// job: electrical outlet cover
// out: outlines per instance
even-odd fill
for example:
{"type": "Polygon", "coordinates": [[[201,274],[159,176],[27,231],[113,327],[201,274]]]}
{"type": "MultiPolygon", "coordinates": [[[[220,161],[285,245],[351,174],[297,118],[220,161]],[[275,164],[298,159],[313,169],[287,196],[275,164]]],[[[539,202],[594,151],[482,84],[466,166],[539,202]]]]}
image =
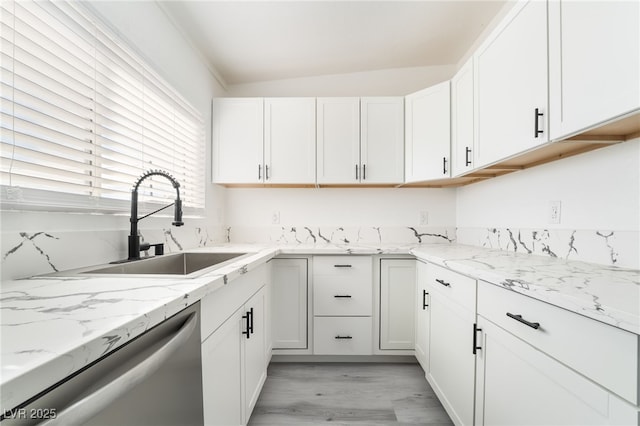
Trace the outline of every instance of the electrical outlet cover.
{"type": "Polygon", "coordinates": [[[560,224],[561,214],[561,201],[549,201],[548,223],[551,224],[560,224]]]}

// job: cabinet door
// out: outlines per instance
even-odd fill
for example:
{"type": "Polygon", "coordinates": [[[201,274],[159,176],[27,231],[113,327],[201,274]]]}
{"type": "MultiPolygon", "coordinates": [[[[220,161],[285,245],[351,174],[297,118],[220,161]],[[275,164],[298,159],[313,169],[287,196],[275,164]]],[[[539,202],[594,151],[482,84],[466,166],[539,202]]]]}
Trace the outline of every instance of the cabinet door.
{"type": "Polygon", "coordinates": [[[474,103],[473,58],[470,58],[454,77],[451,81],[451,139],[452,177],[458,176],[470,171],[474,168],[473,163],[473,156],[475,151],[474,142],[474,103]]]}
{"type": "Polygon", "coordinates": [[[307,334],[308,326],[308,300],[307,259],[274,259],[271,261],[272,267],[272,332],[274,349],[308,349],[308,338],[307,334]]]}
{"type": "Polygon", "coordinates": [[[317,98],[317,177],[318,183],[346,184],[360,182],[360,98],[317,98]]]}
{"type": "Polygon", "coordinates": [[[265,103],[265,121],[264,125],[265,157],[265,183],[282,184],[314,184],[316,179],[316,103],[315,98],[266,98],[265,103]]]}
{"type": "Polygon", "coordinates": [[[556,139],[570,135],[640,108],[640,3],[636,1],[568,1],[552,0],[549,4],[549,59],[551,123],[551,138],[556,139]]]}
{"type": "Polygon", "coordinates": [[[547,1],[530,0],[516,4],[499,26],[477,51],[474,56],[476,100],[476,166],[483,166],[511,156],[548,141],[547,74],[547,1]],[[536,110],[543,115],[536,117],[536,110]]]}
{"type": "Polygon", "coordinates": [[[212,152],[213,183],[261,183],[264,175],[263,170],[263,98],[220,98],[213,100],[212,138],[213,143],[212,152]]]}
{"type": "Polygon", "coordinates": [[[406,308],[414,306],[416,274],[416,261],[412,259],[380,259],[380,349],[387,349],[410,350],[414,348],[415,321],[414,310],[406,308]]]}
{"type": "Polygon", "coordinates": [[[426,376],[455,424],[469,425],[473,424],[475,367],[475,356],[472,349],[475,313],[452,301],[437,291],[431,290],[430,295],[431,323],[430,340],[429,371],[426,376]]]}
{"type": "Polygon", "coordinates": [[[429,342],[430,320],[430,291],[427,282],[428,275],[427,272],[427,264],[418,260],[416,263],[416,287],[417,291],[415,297],[416,304],[415,307],[415,355],[426,374],[429,370],[429,342]]]}
{"type": "MultiPolygon", "coordinates": [[[[245,406],[245,420],[248,420],[253,409],[257,401],[266,378],[267,363],[265,357],[265,312],[266,302],[265,290],[263,286],[245,305],[244,310],[245,314],[250,313],[251,317],[249,321],[250,325],[250,332],[248,336],[244,335],[244,375],[243,380],[244,384],[245,406]]],[[[242,324],[246,324],[245,320],[242,324]]]]}
{"type": "Polygon", "coordinates": [[[245,312],[241,309],[236,312],[202,343],[202,367],[204,424],[209,425],[231,426],[243,424],[243,397],[241,388],[242,350],[242,332],[244,325],[241,317],[245,312]]]}
{"type": "Polygon", "coordinates": [[[405,181],[410,182],[446,178],[450,176],[450,83],[447,81],[407,96],[405,121],[406,125],[406,150],[405,157],[406,174],[405,181]]]}
{"type": "Polygon", "coordinates": [[[478,393],[476,401],[476,425],[506,426],[533,425],[638,425],[638,410],[631,405],[619,399],[602,388],[489,321],[479,316],[477,325],[482,331],[482,349],[478,350],[477,360],[478,372],[476,386],[478,393]]]}
{"type": "Polygon", "coordinates": [[[361,99],[361,155],[360,159],[361,167],[359,176],[363,184],[384,184],[402,183],[404,179],[404,101],[402,97],[374,97],[361,99]]]}

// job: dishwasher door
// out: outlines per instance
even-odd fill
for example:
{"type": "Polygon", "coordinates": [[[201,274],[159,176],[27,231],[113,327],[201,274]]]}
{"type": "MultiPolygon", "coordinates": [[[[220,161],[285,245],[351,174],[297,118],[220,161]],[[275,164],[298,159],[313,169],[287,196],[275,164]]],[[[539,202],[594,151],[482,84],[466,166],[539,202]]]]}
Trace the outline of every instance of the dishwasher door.
{"type": "Polygon", "coordinates": [[[150,425],[203,425],[202,379],[199,302],[189,307],[35,397],[20,406],[5,412],[1,425],[71,425],[75,424],[109,426],[129,425],[133,426],[150,425]]]}

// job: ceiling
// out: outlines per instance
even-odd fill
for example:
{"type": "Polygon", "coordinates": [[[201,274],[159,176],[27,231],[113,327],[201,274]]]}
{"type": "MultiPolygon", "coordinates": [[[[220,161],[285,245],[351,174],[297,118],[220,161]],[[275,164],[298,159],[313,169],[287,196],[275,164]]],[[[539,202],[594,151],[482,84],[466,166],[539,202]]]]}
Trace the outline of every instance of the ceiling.
{"type": "Polygon", "coordinates": [[[262,81],[397,68],[455,64],[464,56],[482,31],[505,4],[506,0],[388,1],[361,1],[353,0],[331,1],[294,0],[286,1],[249,1],[237,0],[215,1],[158,1],[164,10],[203,54],[224,82],[230,85],[262,81]]]}

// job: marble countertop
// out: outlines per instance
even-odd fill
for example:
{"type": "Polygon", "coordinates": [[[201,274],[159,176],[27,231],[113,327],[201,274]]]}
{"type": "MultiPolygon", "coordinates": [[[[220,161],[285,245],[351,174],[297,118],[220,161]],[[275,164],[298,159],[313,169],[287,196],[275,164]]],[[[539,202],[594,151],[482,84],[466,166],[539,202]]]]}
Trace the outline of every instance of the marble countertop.
{"type": "Polygon", "coordinates": [[[144,277],[50,276],[3,282],[0,288],[1,364],[0,401],[2,410],[9,409],[88,364],[207,295],[279,254],[412,254],[419,258],[564,308],[640,335],[640,271],[453,244],[430,244],[342,245],[324,244],[275,245],[271,244],[229,244],[188,251],[226,251],[250,253],[220,268],[193,278],[175,277],[144,277]]]}

